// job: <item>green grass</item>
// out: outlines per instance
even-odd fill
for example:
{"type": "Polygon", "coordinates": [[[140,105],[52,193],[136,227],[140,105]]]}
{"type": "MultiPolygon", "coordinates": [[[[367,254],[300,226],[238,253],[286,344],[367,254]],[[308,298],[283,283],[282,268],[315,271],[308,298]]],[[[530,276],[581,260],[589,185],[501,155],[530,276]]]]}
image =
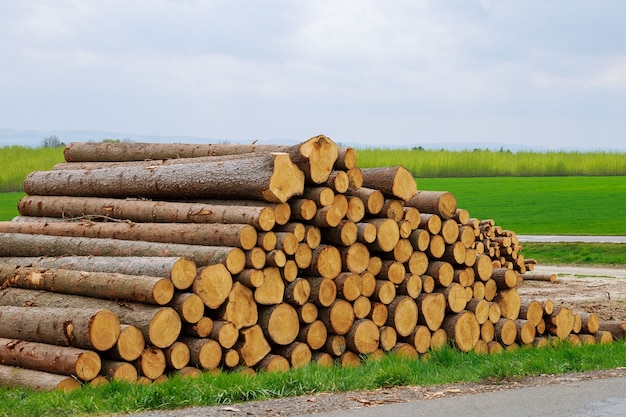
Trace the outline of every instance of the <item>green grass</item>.
{"type": "Polygon", "coordinates": [[[14,217],[18,215],[17,206],[18,201],[26,194],[22,192],[12,192],[10,193],[0,193],[0,221],[6,220],[10,220],[14,217]]]}
{"type": "Polygon", "coordinates": [[[51,416],[100,415],[160,410],[196,406],[232,404],[242,402],[325,392],[341,392],[357,390],[368,390],[393,386],[450,384],[457,382],[479,382],[496,378],[518,378],[526,376],[608,369],[626,366],[626,343],[622,341],[607,345],[571,346],[565,343],[555,347],[507,351],[497,355],[481,355],[473,353],[462,353],[448,347],[431,353],[427,359],[409,360],[390,355],[378,360],[369,360],[359,367],[350,369],[324,368],[313,365],[283,373],[261,373],[253,377],[236,374],[205,375],[197,379],[183,379],[174,378],[163,383],[144,386],[113,382],[106,386],[97,388],[88,387],[68,393],[48,392],[37,392],[19,389],[0,389],[0,415],[13,417],[42,415],[51,416]]]}
{"type": "Polygon", "coordinates": [[[417,178],[418,189],[429,190],[448,191],[455,195],[459,207],[467,209],[472,217],[483,219],[494,219],[496,224],[520,234],[608,235],[626,235],[626,224],[622,202],[626,200],[626,177],[612,176],[590,177],[518,177],[466,178],[417,178]]]}
{"type": "Polygon", "coordinates": [[[22,184],[29,172],[41,170],[47,170],[57,163],[63,162],[63,147],[30,148],[21,146],[0,147],[0,181],[0,192],[19,191],[23,189],[22,184]]]}
{"type": "Polygon", "coordinates": [[[626,157],[625,153],[609,152],[517,152],[480,150],[470,151],[387,149],[357,149],[358,165],[363,168],[370,167],[403,165],[417,178],[438,177],[544,176],[585,176],[589,175],[612,176],[626,176],[626,157]]]}
{"type": "Polygon", "coordinates": [[[622,267],[626,266],[626,245],[622,244],[613,244],[605,243],[601,244],[587,243],[523,243],[523,253],[526,258],[533,258],[540,264],[558,264],[581,265],[610,265],[622,267]]]}

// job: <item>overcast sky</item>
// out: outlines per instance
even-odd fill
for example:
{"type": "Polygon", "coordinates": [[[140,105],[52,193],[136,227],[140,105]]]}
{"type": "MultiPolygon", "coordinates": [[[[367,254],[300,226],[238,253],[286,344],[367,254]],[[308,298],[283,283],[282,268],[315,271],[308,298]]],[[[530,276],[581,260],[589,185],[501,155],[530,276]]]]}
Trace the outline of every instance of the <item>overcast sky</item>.
{"type": "Polygon", "coordinates": [[[168,0],[0,0],[0,128],[23,130],[100,130],[132,134],[198,136],[234,141],[280,138],[303,139],[322,133],[339,142],[356,142],[373,146],[452,142],[520,144],[558,148],[626,149],[626,2],[618,0],[321,0],[224,0],[220,1],[168,0]]]}

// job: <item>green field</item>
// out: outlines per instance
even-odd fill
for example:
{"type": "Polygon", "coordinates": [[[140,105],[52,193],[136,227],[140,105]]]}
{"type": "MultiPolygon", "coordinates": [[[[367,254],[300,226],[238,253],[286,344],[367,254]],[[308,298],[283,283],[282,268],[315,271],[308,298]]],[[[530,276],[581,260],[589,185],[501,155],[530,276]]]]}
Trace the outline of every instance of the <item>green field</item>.
{"type": "Polygon", "coordinates": [[[480,178],[417,178],[418,189],[448,191],[455,195],[459,207],[467,209],[472,217],[483,219],[494,219],[498,225],[521,234],[613,235],[626,235],[625,211],[623,204],[626,199],[626,177],[567,176],[569,177],[502,177],[480,178]]]}
{"type": "Polygon", "coordinates": [[[624,153],[608,152],[520,152],[477,150],[464,151],[401,149],[358,149],[358,166],[363,167],[390,166],[401,165],[408,169],[416,178],[473,177],[489,177],[510,176],[514,177],[531,176],[586,176],[590,175],[611,176],[626,176],[626,158],[624,153]]]}
{"type": "Polygon", "coordinates": [[[47,170],[51,168],[56,164],[64,161],[62,147],[50,148],[32,148],[20,146],[10,146],[8,147],[0,147],[0,192],[21,191],[23,182],[29,172],[41,170],[47,170]]]}

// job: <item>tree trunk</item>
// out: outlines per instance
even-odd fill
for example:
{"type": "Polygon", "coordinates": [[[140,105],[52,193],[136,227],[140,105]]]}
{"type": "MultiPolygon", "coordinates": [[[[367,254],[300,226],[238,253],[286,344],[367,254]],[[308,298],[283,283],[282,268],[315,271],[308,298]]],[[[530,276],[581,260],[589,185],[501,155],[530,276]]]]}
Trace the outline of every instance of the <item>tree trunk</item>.
{"type": "Polygon", "coordinates": [[[357,242],[347,247],[340,247],[339,250],[341,257],[341,261],[344,270],[347,270],[354,273],[359,274],[365,271],[369,263],[370,253],[366,246],[361,243],[357,242]]]}
{"type": "Polygon", "coordinates": [[[351,196],[347,198],[348,202],[348,210],[346,216],[347,219],[355,223],[362,221],[365,216],[365,205],[363,201],[358,197],[351,196]]]}
{"type": "Polygon", "coordinates": [[[199,296],[207,307],[211,309],[216,309],[223,304],[229,295],[233,286],[232,276],[225,266],[221,264],[217,264],[204,267],[199,272],[193,284],[193,292],[199,296]]]}
{"type": "Polygon", "coordinates": [[[110,257],[88,256],[74,256],[52,257],[47,256],[43,257],[22,257],[0,258],[0,263],[12,264],[42,268],[50,268],[67,269],[92,272],[105,272],[132,275],[145,275],[155,277],[169,278],[177,289],[183,290],[190,287],[197,274],[197,268],[195,263],[187,258],[177,257],[110,257]]]}
{"type": "Polygon", "coordinates": [[[333,334],[344,335],[350,331],[354,322],[354,312],[351,304],[344,300],[338,299],[331,306],[319,309],[319,318],[333,334]]]}
{"type": "Polygon", "coordinates": [[[368,248],[373,251],[390,252],[394,249],[400,239],[398,223],[391,219],[368,219],[367,222],[374,225],[376,228],[376,238],[373,242],[368,244],[368,248]]]}
{"type": "Polygon", "coordinates": [[[24,191],[30,195],[55,195],[122,198],[133,197],[170,199],[193,198],[231,198],[254,199],[272,202],[286,202],[290,197],[302,193],[304,186],[304,174],[291,160],[288,154],[280,153],[261,153],[242,158],[225,161],[167,165],[155,166],[150,168],[138,167],[124,167],[81,170],[40,171],[29,174],[24,182],[24,191]]]}
{"type": "Polygon", "coordinates": [[[229,349],[233,347],[236,343],[239,337],[239,331],[236,326],[232,323],[227,321],[219,320],[215,320],[213,323],[213,327],[208,337],[218,342],[222,348],[229,349]]]}
{"type": "Polygon", "coordinates": [[[327,329],[323,322],[319,320],[316,320],[311,323],[305,326],[301,326],[296,340],[306,343],[311,349],[316,350],[321,349],[325,344],[328,336],[327,329]]]}
{"type": "Polygon", "coordinates": [[[361,295],[351,303],[354,311],[355,319],[360,319],[368,317],[370,313],[372,308],[372,304],[369,298],[365,296],[361,295]]]}
{"type": "Polygon", "coordinates": [[[308,279],[310,286],[310,301],[319,307],[328,307],[337,299],[337,288],[335,282],[331,279],[319,277],[309,277],[308,279]]]}
{"type": "Polygon", "coordinates": [[[450,263],[442,261],[433,261],[429,263],[426,274],[430,276],[435,280],[436,284],[442,287],[447,287],[453,282],[454,274],[454,269],[450,263]]]}
{"type": "Polygon", "coordinates": [[[523,274],[522,275],[523,280],[548,281],[547,282],[553,283],[557,281],[557,275],[554,273],[547,273],[531,272],[527,272],[523,274]]]}
{"type": "Polygon", "coordinates": [[[533,326],[537,326],[543,317],[543,308],[540,302],[533,300],[523,299],[521,302],[519,316],[517,316],[521,319],[528,320],[533,326]]]}
{"type": "Polygon", "coordinates": [[[532,343],[536,335],[536,329],[531,322],[526,320],[518,319],[514,321],[516,326],[517,334],[516,341],[521,344],[527,345],[532,343]]]}
{"type": "Polygon", "coordinates": [[[109,379],[113,380],[129,382],[136,382],[138,379],[138,371],[136,367],[132,364],[127,362],[117,361],[104,360],[102,363],[102,368],[101,373],[109,379]]]}
{"type": "Polygon", "coordinates": [[[418,323],[425,325],[432,331],[437,330],[441,325],[445,317],[446,305],[446,300],[444,294],[435,293],[430,294],[422,294],[415,300],[419,311],[418,323]]]}
{"type": "Polygon", "coordinates": [[[145,338],[142,332],[137,326],[122,324],[120,327],[120,333],[117,341],[115,345],[104,353],[104,356],[110,359],[131,362],[136,360],[142,353],[145,347],[145,338]]]}
{"type": "Polygon", "coordinates": [[[93,351],[63,346],[56,346],[48,344],[12,339],[0,338],[0,364],[25,368],[53,373],[61,375],[75,376],[83,381],[90,381],[100,373],[101,365],[101,360],[98,354],[93,351]]]}
{"type": "Polygon", "coordinates": [[[297,306],[301,306],[305,304],[309,299],[311,292],[311,287],[309,281],[305,279],[301,278],[296,278],[295,280],[287,285],[284,291],[284,301],[292,305],[297,306]]]}
{"type": "Polygon", "coordinates": [[[387,305],[379,302],[372,302],[371,305],[371,310],[367,317],[375,323],[378,327],[382,327],[386,324],[388,316],[388,310],[387,305]]]}
{"type": "Polygon", "coordinates": [[[116,219],[138,222],[175,223],[200,223],[249,224],[262,231],[271,230],[277,222],[277,209],[273,209],[273,204],[257,202],[258,206],[248,205],[248,200],[226,201],[221,200],[207,203],[176,202],[88,197],[42,196],[27,196],[22,198],[18,204],[18,209],[23,216],[51,217],[67,219],[101,220],[116,219]]]}
{"type": "Polygon", "coordinates": [[[342,261],[340,252],[336,247],[322,244],[313,250],[311,263],[310,267],[303,271],[303,274],[315,276],[319,276],[330,279],[336,278],[342,270],[342,261]]]}
{"type": "Polygon", "coordinates": [[[183,330],[183,334],[194,337],[199,338],[208,338],[213,329],[214,323],[213,319],[205,316],[200,319],[197,323],[184,325],[183,330]]]}
{"type": "Polygon", "coordinates": [[[152,380],[159,378],[164,372],[167,365],[165,355],[161,349],[150,346],[147,346],[138,359],[134,363],[140,375],[144,376],[152,380]]]}
{"type": "Polygon", "coordinates": [[[386,305],[390,304],[394,300],[396,296],[396,290],[395,286],[392,281],[386,280],[378,280],[377,278],[375,290],[371,297],[372,300],[382,303],[386,305]]]}
{"type": "Polygon", "coordinates": [[[258,322],[263,330],[266,337],[269,341],[278,345],[287,345],[293,342],[296,338],[299,332],[299,319],[296,311],[290,304],[282,303],[274,306],[264,307],[260,309],[258,322]]]}
{"type": "Polygon", "coordinates": [[[599,316],[595,313],[590,313],[582,312],[579,313],[581,320],[581,328],[580,332],[585,333],[594,334],[599,330],[600,322],[599,316]]]}
{"type": "Polygon", "coordinates": [[[454,315],[448,316],[443,320],[442,327],[450,338],[461,351],[468,352],[476,345],[480,337],[480,327],[473,313],[468,311],[464,311],[454,315]]]}
{"type": "MultiPolygon", "coordinates": [[[[172,344],[180,334],[182,323],[176,311],[169,307],[160,307],[130,302],[122,304],[113,301],[73,295],[52,293],[43,291],[28,290],[13,288],[0,291],[0,304],[13,306],[34,305],[41,307],[95,309],[108,309],[118,316],[121,323],[134,325],[141,329],[148,343],[160,348],[164,348],[172,344]]],[[[112,339],[116,340],[119,335],[119,324],[117,330],[110,329],[104,338],[108,341],[112,339]]],[[[110,327],[115,321],[107,316],[106,328],[110,327]]],[[[109,346],[102,350],[110,349],[116,341],[113,341],[109,346]]]]}
{"type": "Polygon", "coordinates": [[[358,233],[358,229],[355,223],[349,220],[343,220],[335,228],[324,228],[321,232],[321,237],[324,241],[326,243],[331,245],[348,247],[357,241],[358,233]]]}
{"type": "MultiPolygon", "coordinates": [[[[104,351],[114,346],[119,336],[120,331],[118,318],[112,311],[94,308],[88,309],[73,308],[69,309],[64,308],[3,305],[0,309],[0,322],[4,323],[0,331],[0,337],[11,339],[18,339],[61,346],[71,346],[86,349],[104,351]]],[[[25,305],[21,303],[17,305],[25,305]]]]}
{"type": "Polygon", "coordinates": [[[500,342],[506,346],[511,345],[516,341],[518,330],[517,332],[516,324],[514,320],[508,318],[502,317],[494,326],[495,339],[500,342]]]}
{"type": "Polygon", "coordinates": [[[338,156],[333,168],[337,169],[348,170],[353,168],[356,166],[357,158],[357,154],[355,149],[350,147],[339,147],[338,150],[338,156]]]}
{"type": "Polygon", "coordinates": [[[363,187],[356,189],[350,189],[346,192],[346,196],[350,196],[357,197],[361,199],[364,205],[366,214],[375,215],[381,212],[385,199],[383,193],[379,190],[363,187]]]}
{"type": "Polygon", "coordinates": [[[430,191],[425,191],[419,190],[415,194],[406,204],[408,206],[417,208],[422,213],[430,213],[435,214],[444,219],[449,219],[453,218],[457,209],[457,201],[453,194],[448,192],[430,191]]]}
{"type": "Polygon", "coordinates": [[[264,276],[264,280],[263,284],[254,290],[254,298],[258,305],[273,305],[281,303],[285,294],[285,283],[281,275],[279,268],[275,267],[268,267],[263,270],[264,276]]]}
{"type": "Polygon", "coordinates": [[[230,321],[240,330],[253,325],[257,323],[258,317],[258,307],[254,299],[254,295],[250,289],[237,282],[232,285],[232,289],[228,295],[227,299],[218,312],[218,316],[223,320],[230,321]]]}
{"type": "Polygon", "coordinates": [[[443,237],[437,234],[431,234],[430,238],[430,242],[428,247],[426,251],[429,256],[434,259],[440,259],[445,255],[446,245],[443,237]]]}
{"type": "Polygon", "coordinates": [[[291,368],[299,368],[303,367],[307,365],[311,362],[312,358],[312,354],[311,349],[307,343],[306,343],[296,341],[288,345],[279,347],[274,350],[275,353],[287,359],[291,368]]]}
{"type": "Polygon", "coordinates": [[[362,285],[361,278],[359,274],[350,272],[342,272],[334,281],[337,288],[337,294],[339,298],[342,298],[348,301],[354,301],[361,295],[361,291],[362,285]]]}
{"type": "Polygon", "coordinates": [[[25,223],[15,222],[0,222],[0,233],[21,233],[25,234],[93,238],[105,238],[125,240],[182,244],[210,246],[229,246],[250,249],[257,245],[257,233],[255,228],[247,224],[217,224],[213,223],[199,224],[171,223],[138,223],[116,222],[54,222],[50,223],[30,222],[25,223]]]}
{"type": "Polygon", "coordinates": [[[404,341],[414,346],[418,353],[422,354],[426,353],[431,346],[431,333],[428,327],[421,325],[417,325],[413,331],[407,336],[401,339],[404,341]]]}
{"type": "Polygon", "coordinates": [[[182,342],[178,341],[169,347],[163,350],[166,362],[168,368],[179,370],[187,366],[190,360],[190,351],[189,346],[182,342]]]}
{"type": "Polygon", "coordinates": [[[182,342],[189,346],[190,352],[190,364],[200,368],[210,370],[217,369],[221,361],[222,355],[222,349],[217,341],[206,338],[196,338],[184,336],[179,339],[182,342]]]}
{"type": "Polygon", "coordinates": [[[572,310],[568,308],[564,307],[559,307],[554,310],[552,314],[548,317],[548,321],[547,325],[549,333],[553,335],[558,337],[560,340],[564,340],[571,332],[574,326],[574,315],[572,310]]]}
{"type": "Polygon", "coordinates": [[[77,380],[71,377],[51,373],[47,372],[21,368],[12,366],[0,365],[0,386],[9,387],[22,387],[47,391],[57,390],[64,391],[69,391],[81,388],[81,383],[77,380]]]}
{"type": "Polygon", "coordinates": [[[420,212],[420,221],[419,228],[423,229],[427,231],[433,235],[440,233],[442,225],[442,220],[440,216],[436,214],[432,213],[424,213],[420,212]]]}
{"type": "Polygon", "coordinates": [[[379,328],[379,345],[383,352],[387,352],[393,349],[397,343],[398,339],[398,336],[396,331],[393,327],[389,326],[383,326],[379,328]]]}
{"type": "Polygon", "coordinates": [[[197,323],[204,315],[204,303],[201,297],[193,293],[181,292],[177,292],[168,306],[173,308],[184,322],[192,324],[197,323]]]}
{"type": "Polygon", "coordinates": [[[415,274],[407,273],[405,277],[398,287],[396,291],[398,295],[406,295],[414,299],[418,297],[421,293],[422,289],[422,281],[420,276],[415,274]]]}
{"type": "Polygon", "coordinates": [[[270,353],[263,358],[255,367],[257,370],[271,373],[272,372],[287,372],[290,366],[289,361],[284,357],[276,354],[270,353]]]}
{"type": "Polygon", "coordinates": [[[618,320],[600,320],[599,327],[598,331],[609,331],[613,336],[615,340],[626,339],[626,322],[618,320]]]}
{"type": "Polygon", "coordinates": [[[457,283],[451,283],[448,287],[436,289],[435,291],[444,295],[446,299],[446,311],[453,313],[458,313],[466,309],[467,303],[467,297],[465,289],[463,286],[457,283]]]}
{"type": "Polygon", "coordinates": [[[174,287],[171,281],[165,278],[150,277],[142,275],[136,276],[111,273],[78,271],[72,270],[23,267],[16,267],[13,273],[9,274],[11,265],[0,264],[0,283],[4,281],[3,285],[27,289],[44,290],[53,292],[87,296],[116,300],[126,300],[151,304],[164,305],[170,302],[174,294],[174,287]]]}
{"type": "Polygon", "coordinates": [[[347,348],[345,336],[341,335],[329,335],[326,342],[324,346],[324,350],[330,354],[335,357],[339,357],[344,354],[347,348]]]}
{"type": "Polygon", "coordinates": [[[518,274],[514,270],[505,268],[495,268],[492,273],[491,279],[494,280],[499,290],[502,290],[515,287],[517,286],[518,278],[518,274]]]}
{"type": "Polygon", "coordinates": [[[519,313],[521,306],[521,299],[516,288],[512,288],[508,289],[499,291],[495,299],[500,307],[502,317],[505,317],[514,320],[519,317],[519,313]]]}
{"type": "Polygon", "coordinates": [[[416,327],[418,320],[418,310],[417,305],[411,297],[405,296],[397,296],[388,306],[388,316],[386,324],[395,328],[399,336],[408,336],[416,327]]]}
{"type": "Polygon", "coordinates": [[[115,239],[82,238],[10,233],[0,233],[0,255],[7,257],[57,256],[72,255],[85,256],[89,255],[102,256],[178,256],[187,257],[192,260],[198,265],[225,264],[231,273],[238,273],[245,267],[245,253],[239,248],[215,246],[206,246],[133,241],[126,241],[115,239]]]}
{"type": "Polygon", "coordinates": [[[405,168],[401,166],[393,167],[369,168],[361,168],[363,179],[363,186],[369,188],[380,190],[386,196],[391,198],[396,197],[404,201],[409,201],[417,192],[416,184],[412,174],[405,168]]]}
{"type": "Polygon", "coordinates": [[[408,268],[410,273],[416,275],[424,275],[428,269],[429,261],[427,255],[423,252],[418,251],[414,251],[411,255],[408,261],[408,268]]]}
{"type": "Polygon", "coordinates": [[[406,269],[403,263],[393,260],[383,260],[381,270],[377,277],[379,279],[384,280],[388,280],[397,285],[401,283],[404,279],[406,275],[406,269]]]}
{"type": "Polygon", "coordinates": [[[378,326],[368,319],[361,319],[354,322],[351,328],[345,336],[346,340],[347,348],[353,352],[360,354],[369,354],[374,352],[378,348],[380,336],[378,326]]]}
{"type": "Polygon", "coordinates": [[[262,327],[258,325],[254,325],[240,331],[240,336],[239,340],[235,346],[235,348],[239,353],[245,365],[251,367],[260,362],[266,355],[270,353],[271,348],[264,335],[262,327]]]}

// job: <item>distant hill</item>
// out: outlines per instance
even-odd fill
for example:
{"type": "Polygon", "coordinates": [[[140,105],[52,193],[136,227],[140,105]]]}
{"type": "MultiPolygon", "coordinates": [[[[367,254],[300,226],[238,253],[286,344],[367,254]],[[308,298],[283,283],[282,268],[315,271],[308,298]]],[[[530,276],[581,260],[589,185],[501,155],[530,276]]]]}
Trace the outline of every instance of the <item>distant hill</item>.
{"type": "MultiPolygon", "coordinates": [[[[274,138],[258,140],[253,138],[246,141],[233,141],[226,138],[216,138],[193,136],[156,136],[103,131],[79,130],[50,131],[34,130],[19,130],[0,128],[0,147],[5,146],[18,145],[34,147],[41,146],[44,138],[55,135],[64,143],[75,142],[94,141],[98,142],[104,139],[116,139],[137,142],[179,143],[251,143],[255,141],[259,143],[292,145],[301,141],[296,139],[274,138]]],[[[406,149],[419,148],[434,150],[471,150],[475,149],[506,150],[515,152],[522,151],[528,151],[545,152],[553,149],[546,147],[531,146],[520,144],[513,144],[477,142],[420,143],[400,145],[387,145],[383,146],[341,141],[333,137],[342,146],[347,146],[357,148],[378,148],[382,147],[390,149],[408,148],[406,149]]],[[[583,149],[579,148],[571,148],[567,149],[557,149],[568,151],[581,151],[598,150],[594,148],[583,149]]],[[[626,151],[626,147],[622,147],[613,151],[626,151]]]]}

